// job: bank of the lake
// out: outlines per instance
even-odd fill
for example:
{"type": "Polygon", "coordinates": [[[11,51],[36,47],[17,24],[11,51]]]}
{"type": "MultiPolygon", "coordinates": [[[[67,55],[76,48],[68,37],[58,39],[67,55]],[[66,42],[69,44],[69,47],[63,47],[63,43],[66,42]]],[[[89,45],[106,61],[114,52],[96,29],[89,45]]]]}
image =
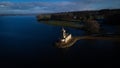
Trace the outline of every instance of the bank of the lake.
{"type": "MultiPolygon", "coordinates": [[[[112,64],[113,62],[111,61],[115,61],[117,57],[117,53],[118,54],[120,53],[116,51],[118,51],[120,47],[119,46],[120,43],[119,42],[110,40],[94,39],[93,40],[87,39],[77,41],[72,47],[65,49],[60,49],[53,46],[54,42],[60,37],[61,27],[62,26],[55,26],[42,23],[38,22],[35,16],[0,16],[0,62],[2,62],[1,66],[2,65],[10,65],[17,66],[17,65],[22,67],[25,64],[36,66],[37,64],[39,67],[40,63],[42,64],[65,64],[76,64],[78,63],[79,65],[86,64],[104,64],[108,63],[112,64]]],[[[74,36],[83,36],[86,34],[83,30],[79,30],[67,27],[65,27],[66,30],[74,36]]],[[[116,27],[106,27],[106,24],[105,27],[110,32],[117,32],[116,27]]]]}

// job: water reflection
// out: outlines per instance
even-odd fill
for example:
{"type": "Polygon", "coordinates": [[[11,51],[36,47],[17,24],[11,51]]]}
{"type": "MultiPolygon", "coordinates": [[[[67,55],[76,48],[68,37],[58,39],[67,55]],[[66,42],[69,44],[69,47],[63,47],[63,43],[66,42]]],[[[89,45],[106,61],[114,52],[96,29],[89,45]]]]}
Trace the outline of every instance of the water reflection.
{"type": "MultiPolygon", "coordinates": [[[[52,46],[55,41],[59,38],[60,34],[61,26],[53,26],[45,24],[42,22],[38,22],[35,17],[24,16],[18,17],[20,16],[6,16],[1,18],[0,19],[1,23],[0,24],[2,27],[0,27],[0,41],[1,39],[0,48],[0,60],[11,62],[11,59],[14,60],[20,64],[30,64],[28,63],[34,64],[34,62],[39,63],[39,62],[43,63],[45,62],[49,64],[54,61],[56,62],[54,63],[59,63],[59,61],[63,61],[63,64],[65,60],[67,62],[76,63],[73,61],[77,61],[80,63],[95,63],[99,60],[103,61],[104,59],[107,63],[107,60],[112,60],[112,58],[111,58],[114,54],[114,57],[117,56],[119,48],[120,48],[119,46],[120,42],[118,42],[110,40],[103,40],[103,38],[97,38],[95,37],[99,35],[94,35],[92,38],[90,34],[86,36],[90,36],[91,39],[87,39],[85,38],[78,41],[72,46],[69,48],[62,49],[56,48],[53,46],[52,46]]],[[[84,37],[86,32],[82,30],[66,27],[66,30],[70,30],[68,31],[75,36],[77,36],[84,37]]],[[[112,28],[105,31],[111,31],[112,33],[111,29],[114,29],[111,27],[108,28],[112,28]]],[[[100,37],[105,37],[102,35],[100,35],[100,37]]],[[[103,26],[105,26],[104,24],[103,26]]],[[[18,63],[14,63],[16,64],[18,63]]]]}

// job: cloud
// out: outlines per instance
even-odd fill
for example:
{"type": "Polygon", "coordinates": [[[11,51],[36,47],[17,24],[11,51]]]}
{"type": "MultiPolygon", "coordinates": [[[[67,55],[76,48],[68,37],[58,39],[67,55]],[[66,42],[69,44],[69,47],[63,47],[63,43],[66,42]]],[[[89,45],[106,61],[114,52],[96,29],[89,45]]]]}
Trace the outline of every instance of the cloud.
{"type": "Polygon", "coordinates": [[[113,0],[115,1],[109,0],[83,0],[85,1],[81,0],[65,0],[67,1],[62,1],[56,2],[58,1],[54,2],[9,2],[3,1],[5,2],[0,2],[0,14],[7,13],[14,13],[12,12],[17,13],[43,13],[54,12],[58,12],[71,11],[75,11],[90,10],[94,10],[108,8],[120,8],[120,1],[118,0],[113,0]]]}

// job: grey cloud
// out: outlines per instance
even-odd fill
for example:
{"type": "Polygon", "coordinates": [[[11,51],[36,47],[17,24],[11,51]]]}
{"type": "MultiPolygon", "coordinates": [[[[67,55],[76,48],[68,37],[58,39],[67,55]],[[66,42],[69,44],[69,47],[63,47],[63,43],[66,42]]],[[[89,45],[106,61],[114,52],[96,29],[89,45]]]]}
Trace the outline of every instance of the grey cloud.
{"type": "Polygon", "coordinates": [[[120,1],[118,0],[114,0],[114,2],[111,0],[107,1],[109,0],[103,0],[105,1],[101,0],[83,0],[85,1],[79,0],[73,0],[75,1],[69,0],[70,1],[66,0],[68,1],[54,2],[22,2],[18,3],[17,1],[17,3],[13,2],[0,2],[0,14],[3,13],[9,13],[13,12],[18,13],[41,13],[52,12],[56,12],[69,11],[73,11],[88,10],[92,10],[108,8],[120,8],[119,5],[120,5],[120,1]]]}

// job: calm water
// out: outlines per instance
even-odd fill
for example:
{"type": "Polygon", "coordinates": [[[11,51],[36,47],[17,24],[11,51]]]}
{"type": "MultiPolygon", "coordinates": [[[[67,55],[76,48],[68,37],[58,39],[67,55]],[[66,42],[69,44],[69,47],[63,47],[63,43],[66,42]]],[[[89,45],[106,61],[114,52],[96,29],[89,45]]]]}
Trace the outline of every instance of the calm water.
{"type": "MultiPolygon", "coordinates": [[[[105,40],[82,40],[78,41],[75,45],[69,48],[65,49],[59,49],[55,47],[54,46],[54,42],[59,38],[60,34],[61,27],[44,24],[37,21],[35,16],[1,16],[0,19],[0,62],[2,62],[2,64],[11,64],[13,63],[14,65],[23,64],[34,64],[45,63],[49,64],[54,63],[61,63],[59,64],[65,63],[76,64],[74,63],[85,64],[94,64],[103,63],[101,64],[110,63],[114,63],[111,61],[115,60],[115,56],[116,58],[118,53],[117,51],[119,50],[118,46],[119,44],[120,43],[111,41],[105,40]]],[[[82,35],[80,36],[84,35],[85,32],[81,30],[78,30],[70,28],[66,28],[67,31],[72,34],[77,36],[82,35]]]]}

